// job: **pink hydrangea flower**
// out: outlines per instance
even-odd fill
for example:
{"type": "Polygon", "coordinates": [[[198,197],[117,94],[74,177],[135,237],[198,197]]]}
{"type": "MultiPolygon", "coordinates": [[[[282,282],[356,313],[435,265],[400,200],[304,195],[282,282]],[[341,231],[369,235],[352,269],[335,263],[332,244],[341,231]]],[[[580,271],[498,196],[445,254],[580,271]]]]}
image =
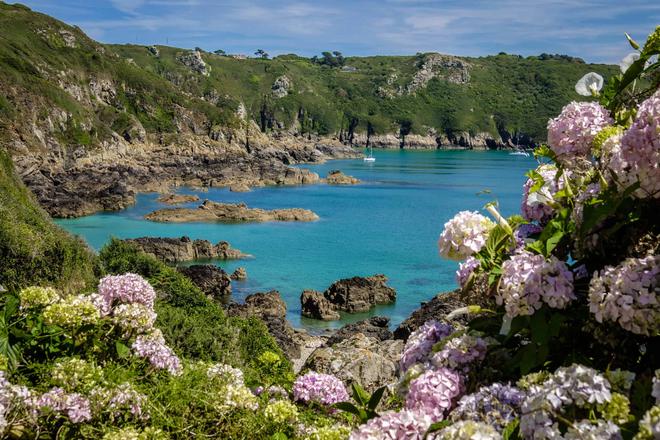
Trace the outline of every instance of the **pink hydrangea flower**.
{"type": "Polygon", "coordinates": [[[453,218],[445,223],[443,231],[438,242],[440,256],[458,261],[462,260],[480,251],[486,242],[489,231],[496,225],[491,220],[475,211],[461,211],[453,218]]]}
{"type": "Polygon", "coordinates": [[[66,416],[74,423],[79,423],[91,420],[92,416],[91,414],[90,403],[88,399],[77,393],[66,393],[62,388],[56,387],[45,393],[37,400],[37,405],[42,411],[49,410],[59,413],[66,416]]]}
{"type": "Polygon", "coordinates": [[[332,375],[324,374],[314,372],[310,372],[297,378],[293,385],[293,392],[294,400],[306,403],[315,402],[324,405],[329,405],[348,400],[349,396],[343,383],[340,379],[332,375]]]}
{"type": "Polygon", "coordinates": [[[139,335],[133,343],[132,347],[135,353],[139,357],[145,358],[150,362],[152,366],[158,369],[166,369],[171,375],[177,375],[181,373],[182,369],[181,364],[179,359],[169,346],[168,347],[163,337],[162,333],[159,329],[155,329],[147,334],[139,335]]]}
{"type": "Polygon", "coordinates": [[[403,372],[407,371],[413,365],[419,363],[425,363],[428,359],[431,353],[433,345],[448,336],[454,332],[454,328],[450,325],[431,320],[425,323],[410,335],[407,341],[400,359],[400,370],[403,372]]]}
{"type": "Polygon", "coordinates": [[[598,132],[614,122],[606,109],[596,102],[572,102],[563,108],[561,114],[548,122],[548,144],[560,160],[578,156],[588,156],[591,150],[591,143],[598,132]]]}
{"type": "Polygon", "coordinates": [[[472,274],[476,268],[480,267],[480,262],[476,257],[470,256],[463,262],[459,264],[459,268],[456,272],[456,279],[460,287],[464,288],[469,278],[472,274]]]}
{"type": "Polygon", "coordinates": [[[660,198],[660,90],[653,95],[640,105],[635,119],[632,125],[623,135],[621,139],[620,161],[616,170],[618,180],[625,188],[639,181],[640,187],[634,194],[636,198],[660,198]]]}
{"type": "Polygon", "coordinates": [[[622,328],[637,334],[657,336],[660,331],[660,304],[657,293],[660,288],[660,256],[650,256],[643,258],[628,258],[617,267],[607,266],[599,272],[595,273],[590,283],[589,292],[590,311],[594,314],[597,321],[602,322],[606,320],[618,323],[622,328]]]}
{"type": "Polygon", "coordinates": [[[106,276],[100,280],[98,288],[98,293],[106,306],[102,308],[107,311],[113,306],[115,301],[126,304],[139,303],[153,310],[156,293],[152,286],[143,278],[139,275],[131,273],[114,276],[106,276]]]}
{"type": "Polygon", "coordinates": [[[429,369],[411,382],[409,388],[406,398],[406,409],[417,411],[429,415],[434,423],[442,420],[454,404],[457,397],[461,394],[462,388],[461,378],[459,374],[447,368],[429,369]]]}
{"type": "Polygon", "coordinates": [[[484,339],[466,334],[451,339],[445,343],[442,349],[433,356],[431,361],[434,366],[439,367],[447,367],[457,371],[461,371],[465,373],[469,372],[471,365],[484,359],[487,353],[488,345],[484,339]]]}
{"type": "Polygon", "coordinates": [[[349,440],[423,440],[425,433],[433,422],[430,416],[424,413],[417,411],[404,410],[398,412],[388,411],[362,425],[355,431],[351,433],[349,440]]]}
{"type": "Polygon", "coordinates": [[[573,274],[568,268],[565,263],[552,256],[547,260],[542,256],[524,250],[520,250],[502,264],[502,276],[498,286],[496,299],[498,304],[504,304],[506,313],[510,317],[522,315],[531,315],[545,303],[554,308],[564,308],[575,296],[573,289],[573,274]]]}

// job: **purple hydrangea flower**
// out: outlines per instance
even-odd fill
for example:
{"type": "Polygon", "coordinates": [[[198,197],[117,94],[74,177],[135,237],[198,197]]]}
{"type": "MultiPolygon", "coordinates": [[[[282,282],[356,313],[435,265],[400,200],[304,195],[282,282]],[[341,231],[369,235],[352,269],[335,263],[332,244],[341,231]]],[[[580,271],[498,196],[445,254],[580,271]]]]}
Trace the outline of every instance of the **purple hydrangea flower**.
{"type": "Polygon", "coordinates": [[[181,373],[182,369],[180,361],[173,351],[167,345],[160,330],[155,329],[150,333],[138,336],[132,345],[135,354],[140,357],[145,358],[150,362],[152,366],[158,369],[166,369],[170,374],[177,375],[181,373]]]}
{"type": "Polygon", "coordinates": [[[423,440],[425,433],[433,422],[430,416],[422,412],[405,410],[398,412],[389,411],[382,414],[378,417],[370,420],[351,433],[349,440],[423,440]]]}
{"type": "Polygon", "coordinates": [[[105,304],[104,311],[112,307],[115,301],[126,304],[131,304],[136,303],[146,305],[149,309],[153,309],[156,293],[152,286],[143,278],[139,275],[130,273],[114,276],[106,276],[99,281],[98,292],[105,304]]]}
{"type": "Polygon", "coordinates": [[[293,385],[293,392],[294,400],[306,403],[314,402],[329,406],[339,402],[346,401],[350,398],[342,381],[338,378],[332,375],[324,374],[314,372],[310,372],[297,378],[293,385]]]}
{"type": "Polygon", "coordinates": [[[413,410],[429,415],[434,422],[442,420],[452,407],[456,398],[460,395],[462,388],[461,377],[455,372],[447,368],[440,368],[428,370],[410,383],[409,389],[406,398],[406,409],[413,410]]]}
{"type": "Polygon", "coordinates": [[[403,372],[407,371],[411,366],[417,363],[423,363],[427,361],[431,353],[433,345],[453,333],[454,329],[451,325],[442,323],[433,320],[425,323],[419,328],[411,334],[407,341],[402,355],[400,361],[400,370],[403,372]]]}
{"type": "Polygon", "coordinates": [[[92,416],[91,414],[90,403],[88,399],[77,393],[66,393],[62,388],[56,387],[40,396],[37,402],[38,407],[43,411],[50,410],[65,416],[73,423],[79,423],[91,420],[92,416]]]}
{"type": "Polygon", "coordinates": [[[591,150],[591,143],[598,132],[614,122],[606,109],[596,102],[572,102],[563,108],[561,114],[548,122],[548,144],[560,160],[569,160],[575,156],[588,156],[591,150]]]}
{"type": "Polygon", "coordinates": [[[618,323],[622,328],[637,334],[657,336],[660,331],[660,304],[657,293],[660,286],[660,256],[649,256],[644,258],[628,258],[617,267],[607,266],[599,272],[595,272],[589,286],[589,307],[598,322],[606,320],[618,323]]]}
{"type": "Polygon", "coordinates": [[[541,226],[531,223],[526,223],[518,226],[514,233],[517,247],[520,248],[524,246],[527,239],[533,235],[539,234],[543,229],[541,226]]]}
{"type": "Polygon", "coordinates": [[[522,402],[525,396],[521,390],[513,386],[497,383],[495,383],[487,387],[482,387],[475,393],[462,397],[457,406],[451,413],[451,417],[453,421],[464,420],[471,420],[486,423],[494,427],[499,431],[503,430],[505,426],[519,416],[522,402]]]}
{"type": "Polygon", "coordinates": [[[468,372],[473,364],[484,359],[486,355],[488,346],[484,339],[465,334],[454,338],[446,342],[442,349],[433,356],[431,361],[434,366],[439,367],[447,367],[457,371],[468,372]]]}
{"type": "Polygon", "coordinates": [[[465,262],[459,264],[459,268],[456,272],[456,279],[460,287],[464,288],[469,278],[472,274],[476,268],[480,267],[480,261],[476,258],[472,256],[466,259],[465,262]]]}

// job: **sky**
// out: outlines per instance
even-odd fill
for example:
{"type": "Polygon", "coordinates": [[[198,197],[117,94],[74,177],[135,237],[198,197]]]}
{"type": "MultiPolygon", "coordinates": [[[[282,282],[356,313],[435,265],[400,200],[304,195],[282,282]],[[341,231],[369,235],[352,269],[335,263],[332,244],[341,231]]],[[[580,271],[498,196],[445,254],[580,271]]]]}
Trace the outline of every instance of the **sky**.
{"type": "Polygon", "coordinates": [[[467,56],[480,56],[504,52],[526,56],[544,53],[558,53],[581,57],[589,62],[616,63],[631,50],[624,36],[625,31],[642,42],[660,22],[660,1],[644,0],[393,0],[147,0],[21,0],[29,7],[80,27],[91,37],[105,43],[161,44],[185,48],[199,47],[208,51],[222,49],[229,53],[251,54],[259,48],[273,55],[289,53],[311,56],[326,50],[338,50],[348,56],[377,55],[404,55],[419,52],[435,52],[467,56]]]}

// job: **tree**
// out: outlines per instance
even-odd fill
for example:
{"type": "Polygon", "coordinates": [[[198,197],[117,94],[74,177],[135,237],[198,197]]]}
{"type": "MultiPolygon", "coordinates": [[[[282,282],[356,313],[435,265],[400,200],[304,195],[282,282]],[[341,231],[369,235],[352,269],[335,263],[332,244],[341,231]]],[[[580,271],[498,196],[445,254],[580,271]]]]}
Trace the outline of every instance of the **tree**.
{"type": "Polygon", "coordinates": [[[335,56],[336,64],[339,66],[343,66],[345,63],[345,59],[342,53],[338,51],[333,51],[333,55],[335,56]]]}
{"type": "Polygon", "coordinates": [[[215,54],[221,56],[226,56],[226,52],[224,50],[220,49],[214,51],[215,54]]]}
{"type": "Polygon", "coordinates": [[[262,58],[263,59],[267,59],[269,58],[269,54],[262,49],[258,49],[254,54],[258,57],[262,58]]]}

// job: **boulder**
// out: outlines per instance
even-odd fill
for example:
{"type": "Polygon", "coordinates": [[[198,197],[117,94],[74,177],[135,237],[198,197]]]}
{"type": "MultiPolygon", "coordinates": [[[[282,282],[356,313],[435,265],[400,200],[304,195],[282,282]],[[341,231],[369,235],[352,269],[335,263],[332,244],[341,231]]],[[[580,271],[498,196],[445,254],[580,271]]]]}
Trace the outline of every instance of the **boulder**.
{"type": "Polygon", "coordinates": [[[157,258],[167,263],[171,263],[204,259],[241,259],[249,256],[237,249],[233,249],[228,242],[222,241],[214,245],[207,240],[192,240],[186,236],[177,238],[143,237],[123,240],[137,246],[146,253],[153,255],[157,258]]]}
{"type": "Polygon", "coordinates": [[[206,294],[212,299],[226,301],[227,297],[231,294],[231,280],[228,274],[220,268],[214,265],[193,265],[191,266],[178,268],[177,270],[186,276],[206,294]]]}
{"type": "Polygon", "coordinates": [[[238,267],[231,275],[231,279],[236,280],[243,280],[247,279],[247,272],[245,268],[243,267],[238,267]]]}
{"type": "Polygon", "coordinates": [[[335,332],[327,341],[327,345],[331,346],[350,338],[354,335],[359,333],[372,338],[382,341],[392,339],[393,334],[389,329],[390,318],[379,316],[375,316],[368,319],[345,325],[335,332]]]}
{"type": "Polygon", "coordinates": [[[328,173],[326,179],[326,183],[333,185],[352,185],[360,183],[360,180],[354,177],[346,175],[339,170],[333,170],[328,173]]]}
{"type": "Polygon", "coordinates": [[[286,75],[282,75],[275,80],[271,88],[272,94],[277,98],[282,98],[288,95],[290,89],[292,84],[290,79],[286,75]]]}
{"type": "Polygon", "coordinates": [[[250,187],[245,183],[235,183],[237,184],[230,185],[229,190],[232,192],[248,192],[250,191],[250,187]]]}
{"type": "Polygon", "coordinates": [[[357,382],[369,392],[373,392],[377,388],[395,381],[398,373],[398,361],[401,355],[404,344],[402,340],[387,340],[383,341],[358,333],[332,346],[318,348],[308,358],[303,368],[322,373],[335,375],[347,384],[357,382]]]}
{"type": "Polygon", "coordinates": [[[294,208],[267,210],[255,208],[249,208],[245,203],[232,204],[220,203],[206,200],[197,208],[174,208],[157,210],[145,215],[145,219],[158,222],[255,222],[278,221],[315,221],[320,217],[308,209],[294,208]]]}
{"type": "Polygon", "coordinates": [[[436,320],[441,321],[445,320],[446,315],[457,309],[468,305],[462,295],[459,289],[451,292],[441,293],[430,300],[421,304],[420,308],[415,311],[395,329],[393,334],[396,339],[407,340],[411,333],[430,320],[436,320]]]}
{"type": "Polygon", "coordinates": [[[280,347],[289,359],[299,358],[301,354],[301,349],[300,340],[295,331],[286,318],[286,305],[277,291],[273,290],[265,293],[257,293],[247,296],[244,304],[231,304],[227,309],[228,316],[239,316],[245,318],[252,317],[256,317],[262,320],[266,325],[271,335],[277,342],[280,347]]]}
{"type": "Polygon", "coordinates": [[[196,195],[174,194],[165,194],[160,196],[157,200],[158,202],[170,205],[174,205],[178,204],[194,202],[199,201],[199,197],[196,195]]]}
{"type": "Polygon", "coordinates": [[[330,320],[336,320],[340,319],[339,313],[334,309],[334,305],[325,298],[322,293],[314,290],[304,290],[300,298],[301,304],[302,315],[313,319],[330,320]]]}
{"type": "Polygon", "coordinates": [[[324,296],[338,309],[351,313],[362,312],[366,312],[375,305],[380,304],[388,304],[396,301],[396,291],[392,288],[386,285],[387,279],[385,275],[380,274],[368,277],[355,277],[348,279],[343,279],[334,283],[324,292],[324,296]]]}

